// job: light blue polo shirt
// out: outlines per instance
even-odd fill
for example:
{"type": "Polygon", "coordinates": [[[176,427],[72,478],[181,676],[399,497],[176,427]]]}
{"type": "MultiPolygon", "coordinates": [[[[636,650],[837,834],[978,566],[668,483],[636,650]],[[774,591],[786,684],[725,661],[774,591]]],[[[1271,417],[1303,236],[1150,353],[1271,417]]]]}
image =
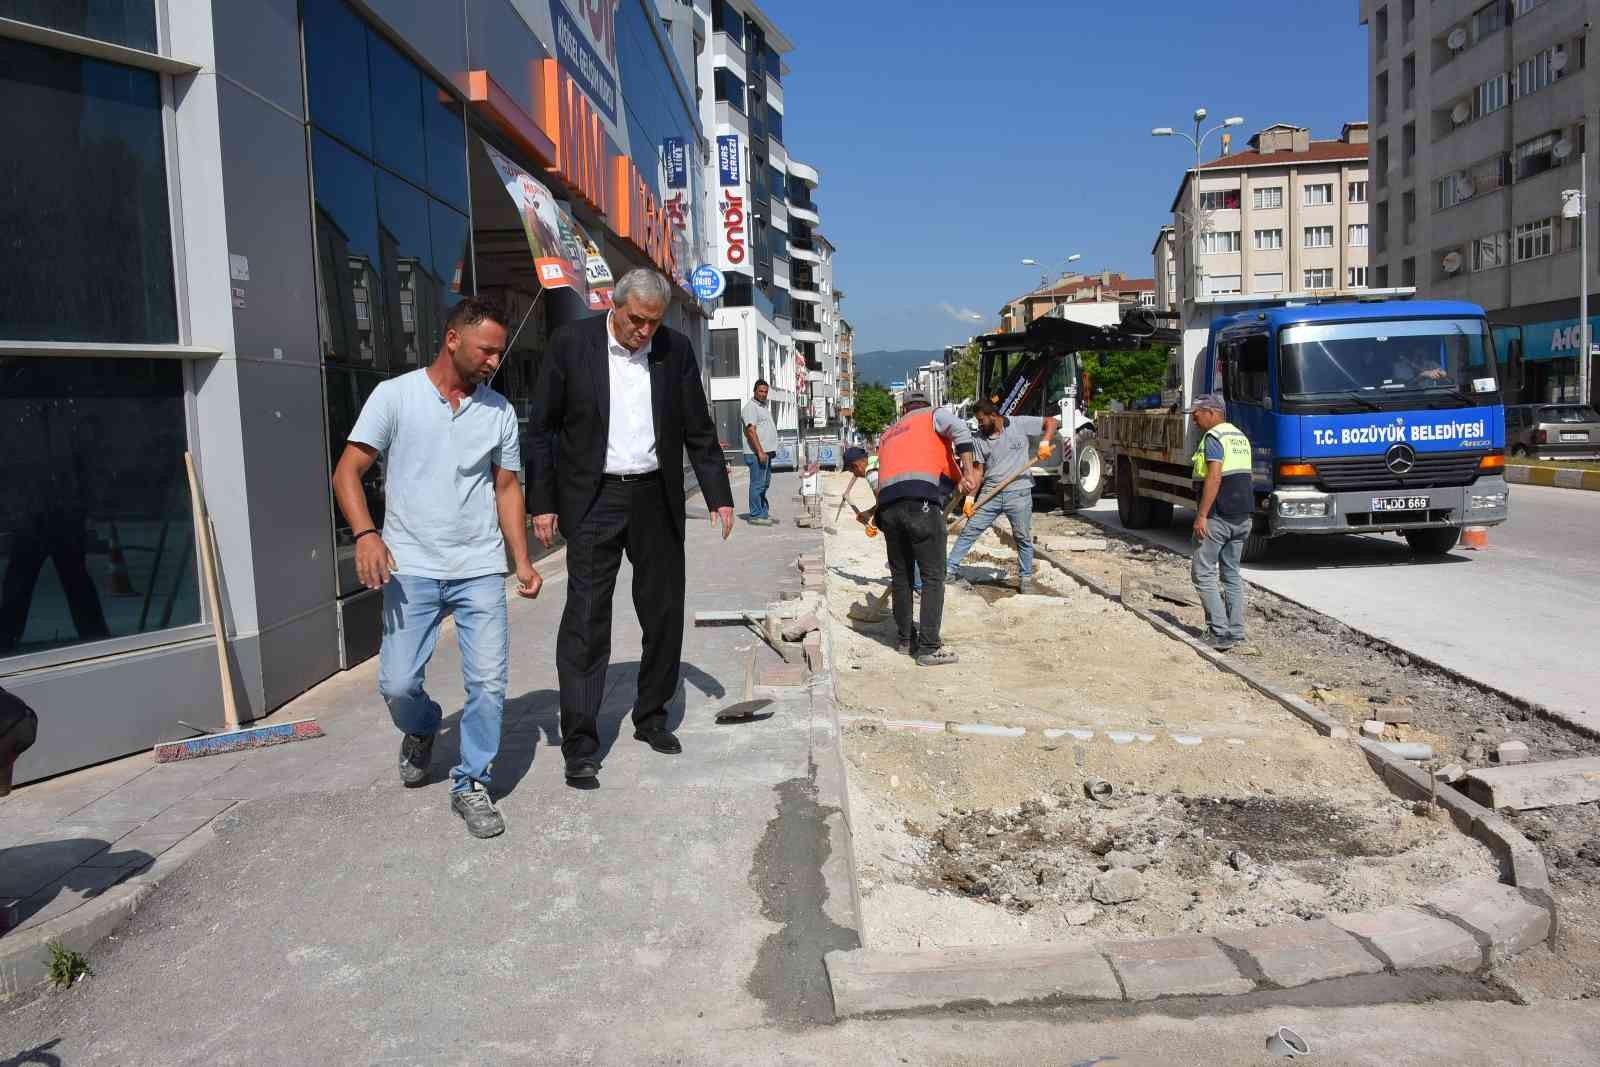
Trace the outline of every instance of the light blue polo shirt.
{"type": "Polygon", "coordinates": [[[454,410],[422,369],[380,383],[365,404],[348,441],[368,445],[385,455],[385,516],[381,534],[403,575],[440,579],[460,579],[507,573],[506,555],[497,515],[493,467],[515,472],[521,469],[518,423],[514,409],[502,395],[482,384],[454,410]]]}

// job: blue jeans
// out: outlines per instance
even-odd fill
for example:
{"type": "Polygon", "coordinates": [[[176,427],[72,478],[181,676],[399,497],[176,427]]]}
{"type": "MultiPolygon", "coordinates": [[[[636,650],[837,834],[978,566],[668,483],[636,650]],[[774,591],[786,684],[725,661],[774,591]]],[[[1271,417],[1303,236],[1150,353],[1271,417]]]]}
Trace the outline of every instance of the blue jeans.
{"type": "Polygon", "coordinates": [[[1208,633],[1215,640],[1243,641],[1245,637],[1244,619],[1245,607],[1244,586],[1239,567],[1242,551],[1252,529],[1251,516],[1231,521],[1214,514],[1208,517],[1206,537],[1195,547],[1191,561],[1192,580],[1205,608],[1208,633]]]}
{"type": "Polygon", "coordinates": [[[767,492],[772,476],[772,455],[768,453],[768,462],[764,465],[757,462],[757,457],[752,453],[746,453],[743,458],[749,469],[750,474],[749,491],[749,518],[770,518],[767,492]]]}
{"type": "Polygon", "coordinates": [[[958,565],[977,540],[1003,515],[1007,518],[1014,538],[1018,546],[1020,578],[1032,577],[1034,561],[1034,548],[1031,536],[1032,484],[1022,484],[1020,479],[980,507],[966,524],[949,554],[947,562],[947,575],[953,579],[958,565]]]}
{"type": "Polygon", "coordinates": [[[508,673],[509,643],[505,578],[498,573],[470,579],[443,580],[395,574],[383,588],[383,635],[380,654],[379,688],[396,726],[405,733],[432,736],[439,728],[443,710],[424,690],[424,673],[437,644],[443,619],[454,614],[467,699],[459,722],[460,763],[450,771],[453,791],[467,790],[474,781],[489,787],[492,767],[499,746],[508,673]]]}

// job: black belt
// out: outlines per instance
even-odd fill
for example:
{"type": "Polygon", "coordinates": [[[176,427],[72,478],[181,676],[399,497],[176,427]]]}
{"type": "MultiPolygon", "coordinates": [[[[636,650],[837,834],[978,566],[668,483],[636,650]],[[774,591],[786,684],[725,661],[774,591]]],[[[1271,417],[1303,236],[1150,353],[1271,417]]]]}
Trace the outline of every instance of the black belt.
{"type": "Polygon", "coordinates": [[[659,479],[660,473],[659,469],[646,472],[623,474],[603,473],[603,481],[615,483],[632,483],[659,479]]]}

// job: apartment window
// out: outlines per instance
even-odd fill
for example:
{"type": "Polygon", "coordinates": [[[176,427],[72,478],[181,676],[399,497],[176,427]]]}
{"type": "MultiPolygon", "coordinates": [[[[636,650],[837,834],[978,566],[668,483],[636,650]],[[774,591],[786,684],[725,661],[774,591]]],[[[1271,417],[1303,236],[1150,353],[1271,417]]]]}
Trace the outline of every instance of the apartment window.
{"type": "Polygon", "coordinates": [[[1330,289],[1334,287],[1334,268],[1307,268],[1303,273],[1304,289],[1308,290],[1325,289],[1330,289]]]}
{"type": "Polygon", "coordinates": [[[1253,209],[1260,210],[1282,209],[1283,205],[1283,190],[1281,186],[1272,186],[1253,189],[1253,209]]]}
{"type": "Polygon", "coordinates": [[[711,329],[710,334],[710,347],[709,372],[711,377],[740,377],[740,358],[739,329],[711,329]]]}
{"type": "Polygon", "coordinates": [[[1521,16],[1531,11],[1544,3],[1544,0],[1514,0],[1514,16],[1521,16]]]}
{"type": "Polygon", "coordinates": [[[1381,188],[1387,184],[1387,176],[1389,160],[1389,143],[1387,137],[1380,137],[1377,142],[1373,159],[1376,167],[1377,179],[1377,184],[1381,188]]]}
{"type": "Polygon", "coordinates": [[[1560,78],[1566,70],[1568,59],[1566,44],[1558,44],[1541,51],[1518,64],[1516,75],[1516,91],[1519,98],[1541,90],[1560,78]]]}
{"type": "Polygon", "coordinates": [[[1515,263],[1551,255],[1553,251],[1553,219],[1548,217],[1515,226],[1513,252],[1515,263]]]}
{"type": "Polygon", "coordinates": [[[1402,35],[1403,41],[1410,41],[1414,34],[1415,0],[1402,0],[1401,14],[1402,22],[1402,35]]]}
{"type": "Polygon", "coordinates": [[[1508,79],[1506,73],[1498,74],[1477,86],[1473,94],[1473,110],[1472,117],[1476,119],[1492,113],[1506,106],[1508,102],[1508,79]]]}
{"type": "Polygon", "coordinates": [[[1367,202],[1368,182],[1364,180],[1355,180],[1347,183],[1347,202],[1352,204],[1363,203],[1367,202]]]}
{"type": "Polygon", "coordinates": [[[1307,184],[1303,190],[1303,202],[1305,206],[1322,206],[1332,204],[1334,200],[1333,191],[1334,187],[1332,183],[1307,184]]]}
{"type": "Polygon", "coordinates": [[[1334,242],[1334,226],[1319,226],[1305,227],[1303,233],[1304,241],[1302,245],[1306,248],[1325,248],[1332,247],[1334,242]]]}
{"type": "Polygon", "coordinates": [[[1283,229],[1261,229],[1254,232],[1254,246],[1256,250],[1278,250],[1283,248],[1283,229]]]}
{"type": "Polygon", "coordinates": [[[1152,292],[1144,292],[1139,295],[1138,302],[1140,306],[1147,307],[1154,307],[1156,304],[1156,295],[1152,292]]]}
{"type": "Polygon", "coordinates": [[[1414,257],[1406,257],[1401,264],[1401,278],[1400,285],[1413,288],[1416,284],[1416,263],[1414,257]]]}
{"type": "Polygon", "coordinates": [[[1471,254],[1471,270],[1476,271],[1492,269],[1504,266],[1507,261],[1508,238],[1506,233],[1499,232],[1475,239],[1472,243],[1471,254]]]}
{"type": "Polygon", "coordinates": [[[712,27],[714,32],[724,34],[736,45],[743,47],[745,28],[744,17],[739,10],[723,0],[711,0],[712,27]]]}
{"type": "Polygon", "coordinates": [[[1376,122],[1380,125],[1388,120],[1389,91],[1389,78],[1387,70],[1378,74],[1375,83],[1374,98],[1373,102],[1376,116],[1376,122]]]}
{"type": "Polygon", "coordinates": [[[1368,267],[1364,266],[1347,268],[1347,288],[1367,288],[1368,267]]]}
{"type": "Polygon", "coordinates": [[[1352,247],[1366,247],[1368,243],[1368,224],[1350,224],[1347,228],[1347,244],[1352,247]]]}
{"type": "Polygon", "coordinates": [[[1216,295],[1236,294],[1240,292],[1241,276],[1237,274],[1230,275],[1206,275],[1206,289],[1209,294],[1216,295]]]}
{"type": "Polygon", "coordinates": [[[769,139],[782,144],[784,140],[783,131],[783,113],[772,107],[770,102],[767,106],[767,127],[769,139]]]}
{"type": "Polygon", "coordinates": [[[1201,210],[1237,210],[1240,206],[1240,190],[1227,190],[1202,191],[1199,196],[1201,210]]]}
{"type": "Polygon", "coordinates": [[[1486,37],[1503,29],[1506,23],[1506,0],[1491,0],[1491,2],[1477,9],[1471,18],[1471,41],[1476,43],[1486,37]]]}
{"type": "Polygon", "coordinates": [[[1239,231],[1218,231],[1201,235],[1200,248],[1202,254],[1234,253],[1240,251],[1239,231]]]}
{"type": "Polygon", "coordinates": [[[713,402],[714,418],[718,433],[720,446],[725,451],[740,451],[744,442],[741,412],[742,401],[730,399],[713,402]]]}
{"type": "Polygon", "coordinates": [[[775,48],[770,44],[764,46],[766,74],[773,83],[781,83],[781,74],[782,58],[775,48]]]}
{"type": "Polygon", "coordinates": [[[1471,196],[1473,192],[1473,182],[1465,173],[1455,173],[1435,180],[1434,185],[1436,210],[1442,210],[1452,207],[1471,196]]]}
{"type": "Polygon", "coordinates": [[[1408,177],[1413,173],[1416,150],[1416,129],[1414,123],[1407,123],[1402,130],[1402,174],[1408,177]]]}
{"type": "Polygon", "coordinates": [[[1560,162],[1555,158],[1554,149],[1559,137],[1557,133],[1550,132],[1520,143],[1513,152],[1515,180],[1523,180],[1551,169],[1560,162]]]}
{"type": "Polygon", "coordinates": [[[1271,293],[1282,292],[1284,288],[1284,274],[1280,272],[1258,272],[1254,276],[1252,291],[1258,293],[1271,293]]]}
{"type": "Polygon", "coordinates": [[[1416,79],[1416,61],[1414,53],[1405,57],[1402,64],[1402,109],[1408,111],[1413,108],[1416,79]]]}
{"type": "Polygon", "coordinates": [[[717,101],[727,102],[736,111],[744,113],[746,109],[746,94],[744,82],[725,67],[717,67],[714,72],[714,94],[717,101]]]}
{"type": "Polygon", "coordinates": [[[1374,42],[1376,54],[1380,60],[1386,57],[1388,46],[1388,12],[1386,6],[1377,11],[1374,20],[1374,42]]]}

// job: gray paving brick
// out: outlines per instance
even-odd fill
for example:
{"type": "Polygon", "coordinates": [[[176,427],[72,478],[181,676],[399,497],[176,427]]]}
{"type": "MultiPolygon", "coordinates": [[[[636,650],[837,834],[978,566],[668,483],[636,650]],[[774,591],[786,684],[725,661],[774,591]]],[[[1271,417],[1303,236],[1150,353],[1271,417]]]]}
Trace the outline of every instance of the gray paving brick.
{"type": "Polygon", "coordinates": [[[1550,931],[1550,913],[1543,908],[1531,903],[1514,887],[1483,879],[1468,878],[1456,881],[1434,892],[1424,901],[1429,909],[1475,932],[1481,942],[1487,942],[1491,963],[1522,952],[1545,939],[1550,931]]]}
{"type": "Polygon", "coordinates": [[[1384,971],[1384,963],[1363,948],[1354,937],[1325,920],[1242,931],[1225,931],[1216,935],[1216,940],[1231,949],[1245,954],[1258,968],[1265,979],[1280,987],[1289,988],[1320,980],[1384,971]]]}
{"type": "Polygon", "coordinates": [[[1483,956],[1480,946],[1472,934],[1453,923],[1415,908],[1391,907],[1377,911],[1329,916],[1329,922],[1366,940],[1398,970],[1443,967],[1471,972],[1481,967],[1483,956]]]}
{"type": "Polygon", "coordinates": [[[1251,991],[1256,984],[1244,976],[1212,938],[1197,936],[1181,936],[1146,940],[1104,943],[1099,947],[1121,980],[1128,1000],[1139,1001],[1179,995],[1236,995],[1251,991]]]}

